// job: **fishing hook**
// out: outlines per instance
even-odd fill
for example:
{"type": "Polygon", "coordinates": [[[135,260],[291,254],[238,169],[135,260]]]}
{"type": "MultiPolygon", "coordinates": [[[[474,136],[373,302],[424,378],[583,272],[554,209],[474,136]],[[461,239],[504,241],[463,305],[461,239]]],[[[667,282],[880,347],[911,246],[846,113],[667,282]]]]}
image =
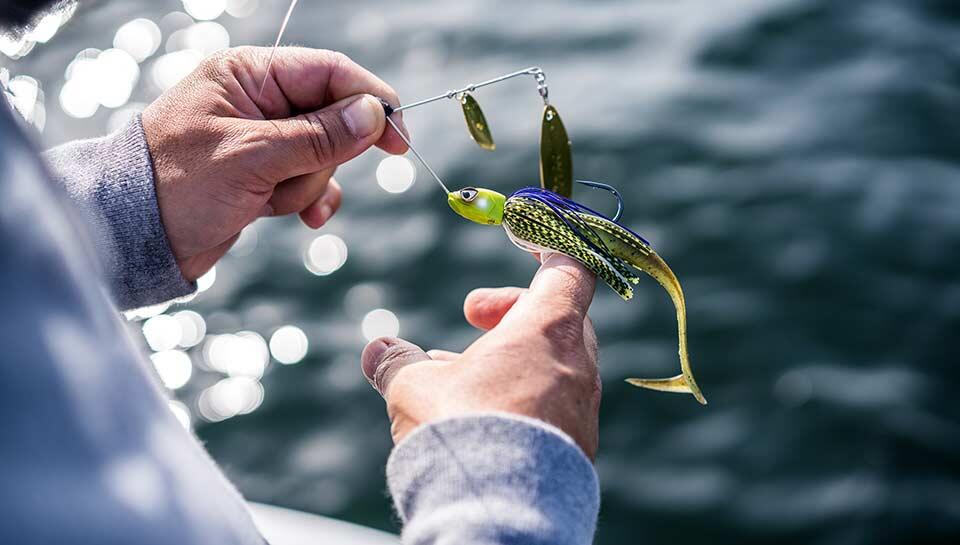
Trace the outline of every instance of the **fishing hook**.
{"type": "Polygon", "coordinates": [[[623,200],[621,195],[617,189],[610,185],[598,182],[580,180],[576,180],[576,183],[592,188],[605,190],[613,194],[617,200],[618,205],[617,212],[611,220],[616,223],[622,215],[623,209],[623,200]]]}

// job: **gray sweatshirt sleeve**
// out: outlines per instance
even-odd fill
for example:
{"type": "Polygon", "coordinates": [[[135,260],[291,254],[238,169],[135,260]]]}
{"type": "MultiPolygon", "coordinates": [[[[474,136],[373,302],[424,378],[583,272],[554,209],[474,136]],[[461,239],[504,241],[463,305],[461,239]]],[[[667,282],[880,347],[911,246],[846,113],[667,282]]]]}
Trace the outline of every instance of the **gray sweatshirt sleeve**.
{"type": "Polygon", "coordinates": [[[45,156],[53,175],[83,212],[92,233],[106,281],[119,307],[125,310],[163,302],[192,293],[196,286],[183,278],[169,245],[161,219],[155,191],[153,168],[140,117],[136,117],[122,129],[102,138],[71,142],[48,151],[45,156]]]}
{"type": "Polygon", "coordinates": [[[512,415],[492,413],[454,418],[418,428],[394,449],[387,466],[389,488],[404,524],[402,540],[405,545],[462,544],[480,545],[586,545],[592,542],[599,508],[598,478],[594,468],[578,446],[563,432],[541,421],[512,415]]]}

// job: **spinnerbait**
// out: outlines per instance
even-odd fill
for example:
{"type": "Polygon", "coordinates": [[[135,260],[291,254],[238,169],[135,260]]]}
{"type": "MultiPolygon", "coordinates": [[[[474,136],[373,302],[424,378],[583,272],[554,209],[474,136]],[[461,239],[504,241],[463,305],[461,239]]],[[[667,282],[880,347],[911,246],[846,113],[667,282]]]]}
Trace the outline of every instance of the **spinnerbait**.
{"type": "Polygon", "coordinates": [[[595,182],[578,181],[581,185],[608,190],[618,199],[618,211],[613,219],[571,200],[573,182],[571,145],[564,126],[555,107],[549,104],[545,75],[539,67],[532,67],[404,106],[394,107],[382,100],[387,121],[444,190],[450,207],[463,218],[485,225],[502,225],[511,241],[520,248],[532,252],[559,252],[577,260],[594,273],[626,300],[633,297],[633,285],[640,281],[635,271],[642,271],[655,279],[670,294],[677,316],[681,375],[662,379],[626,379],[632,385],[655,390],[692,394],[702,405],[707,403],[694,379],[687,352],[685,301],[679,281],[666,263],[641,236],[618,223],[623,205],[620,195],[614,187],[595,182]],[[541,130],[540,169],[541,187],[526,187],[506,196],[490,189],[471,187],[452,192],[398,128],[391,118],[393,113],[443,99],[460,99],[470,135],[482,148],[491,150],[495,147],[488,123],[472,93],[478,88],[521,75],[535,76],[544,105],[541,130]]]}
{"type": "MultiPolygon", "coordinates": [[[[443,189],[451,208],[464,218],[485,225],[502,225],[511,241],[520,248],[532,252],[559,252],[577,260],[594,273],[627,301],[634,295],[631,285],[640,282],[635,271],[642,271],[655,279],[668,292],[675,306],[678,328],[681,375],[663,379],[626,379],[632,385],[661,391],[689,393],[704,405],[706,401],[694,379],[687,354],[685,301],[680,284],[670,268],[644,238],[618,223],[623,203],[618,192],[610,186],[594,182],[577,182],[585,185],[611,191],[618,199],[618,212],[612,219],[571,200],[573,185],[572,153],[569,138],[556,108],[549,103],[545,74],[539,67],[531,67],[406,105],[394,107],[383,101],[386,120],[443,189]],[[534,76],[544,107],[541,123],[540,187],[526,187],[506,196],[490,189],[470,187],[452,192],[399,129],[391,117],[394,113],[445,99],[455,99],[460,103],[470,136],[483,150],[494,151],[496,147],[488,122],[473,93],[482,87],[525,75],[534,76]]],[[[297,2],[292,0],[270,57],[260,93],[270,72],[275,52],[297,2]]]]}

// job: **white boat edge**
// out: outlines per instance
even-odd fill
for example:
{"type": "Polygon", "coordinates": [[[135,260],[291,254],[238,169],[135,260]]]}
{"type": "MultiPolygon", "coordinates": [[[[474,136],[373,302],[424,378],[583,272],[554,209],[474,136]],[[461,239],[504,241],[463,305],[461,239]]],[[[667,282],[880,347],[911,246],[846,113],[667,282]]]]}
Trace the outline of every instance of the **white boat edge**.
{"type": "Polygon", "coordinates": [[[320,543],[331,545],[396,545],[400,543],[398,536],[347,522],[304,512],[260,503],[247,502],[255,523],[270,545],[313,545],[320,543]]]}

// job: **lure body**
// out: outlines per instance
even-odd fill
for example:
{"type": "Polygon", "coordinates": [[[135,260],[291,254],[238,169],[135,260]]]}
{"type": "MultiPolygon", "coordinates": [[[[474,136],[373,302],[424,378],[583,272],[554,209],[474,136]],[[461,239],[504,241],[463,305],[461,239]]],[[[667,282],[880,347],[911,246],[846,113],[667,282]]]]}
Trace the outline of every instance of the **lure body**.
{"type": "Polygon", "coordinates": [[[534,252],[553,251],[565,254],[578,261],[598,276],[626,301],[634,295],[632,285],[640,282],[635,270],[642,271],[655,279],[669,294],[675,307],[678,325],[679,352],[682,374],[664,379],[626,379],[632,385],[662,391],[690,393],[702,404],[707,403],[693,377],[687,352],[685,302],[679,282],[669,267],[642,237],[601,214],[550,191],[539,188],[524,188],[507,197],[494,191],[480,188],[465,188],[448,194],[448,203],[458,214],[474,222],[489,225],[502,224],[512,242],[522,249],[534,252]]]}

